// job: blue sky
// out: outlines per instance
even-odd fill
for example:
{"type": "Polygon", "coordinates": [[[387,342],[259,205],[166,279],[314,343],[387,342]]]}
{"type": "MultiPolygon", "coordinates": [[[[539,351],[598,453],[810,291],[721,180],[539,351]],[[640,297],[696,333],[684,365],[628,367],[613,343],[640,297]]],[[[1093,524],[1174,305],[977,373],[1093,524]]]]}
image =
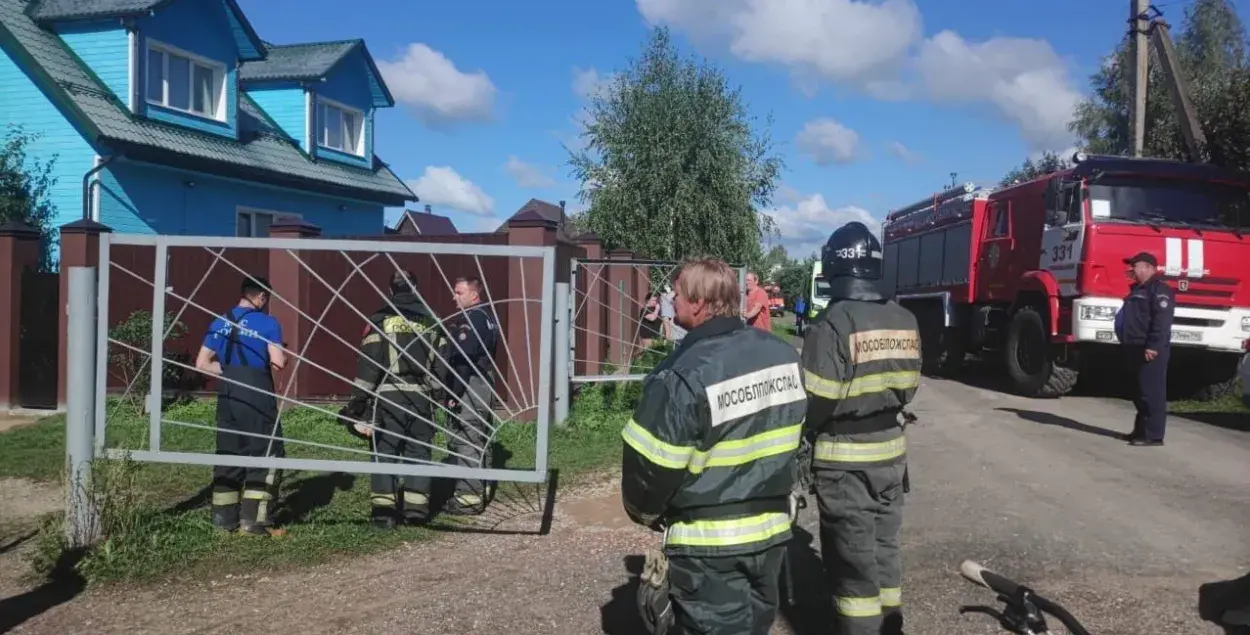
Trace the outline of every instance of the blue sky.
{"type": "MultiPolygon", "coordinates": [[[[793,256],[804,256],[842,221],[880,219],[889,209],[914,202],[957,179],[991,183],[1029,155],[1073,146],[1064,126],[1102,57],[1124,36],[1129,3],[1124,0],[1054,0],[1046,4],[997,0],[635,0],[441,3],[383,0],[347,4],[340,0],[242,0],[242,6],[263,38],[278,43],[364,38],[399,103],[377,114],[375,150],[410,185],[435,212],[450,216],[461,231],[492,230],[531,197],[577,206],[578,184],[570,177],[564,144],[575,144],[584,93],[638,52],[652,24],[670,26],[680,47],[721,65],[756,116],[774,116],[771,132],[787,164],[772,213],[793,256]]],[[[1156,2],[1173,24],[1179,24],[1188,0],[1156,2]]]]}

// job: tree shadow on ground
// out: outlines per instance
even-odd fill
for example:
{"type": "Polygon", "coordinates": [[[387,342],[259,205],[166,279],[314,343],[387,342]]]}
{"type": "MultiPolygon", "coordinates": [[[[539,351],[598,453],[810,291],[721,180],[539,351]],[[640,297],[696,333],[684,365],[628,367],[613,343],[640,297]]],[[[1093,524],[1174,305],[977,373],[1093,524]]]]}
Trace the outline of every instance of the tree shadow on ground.
{"type": "MultiPolygon", "coordinates": [[[[505,535],[529,535],[546,536],[551,529],[559,484],[559,469],[550,469],[543,483],[492,483],[487,493],[487,506],[482,514],[474,516],[459,516],[456,521],[443,520],[437,513],[444,509],[454,495],[456,481],[452,479],[434,479],[430,505],[435,518],[426,527],[430,530],[454,533],[471,533],[505,535]],[[503,528],[504,524],[514,524],[518,519],[539,514],[538,527],[531,529],[519,529],[503,528]]],[[[491,468],[504,469],[513,455],[503,444],[493,443],[491,451],[491,468]]],[[[451,458],[444,458],[443,463],[451,463],[451,458]]]]}
{"type": "Polygon", "coordinates": [[[810,532],[796,524],[793,528],[793,538],[787,544],[786,562],[780,580],[781,600],[778,618],[785,621],[797,635],[824,634],[829,632],[834,619],[832,594],[820,555],[815,546],[815,538],[810,532]]]}
{"type": "Polygon", "coordinates": [[[65,550],[57,560],[46,581],[38,587],[19,595],[0,600],[0,633],[5,633],[30,619],[74,598],[86,588],[86,581],[75,568],[85,553],[80,550],[65,550]]]}
{"type": "Polygon", "coordinates": [[[1022,419],[1044,425],[1054,426],[1104,437],[1119,440],[1124,440],[1123,433],[1108,429],[1083,423],[1070,418],[1050,413],[1015,408],[999,407],[995,411],[1011,413],[1022,419]]]}
{"type": "Polygon", "coordinates": [[[0,556],[19,547],[38,535],[38,530],[34,530],[26,533],[0,545],[0,556]]]}
{"type": "Polygon", "coordinates": [[[610,600],[601,607],[601,630],[606,635],[648,635],[648,631],[639,613],[637,599],[640,577],[644,563],[644,557],[640,555],[629,555],[624,558],[624,567],[628,577],[626,582],[612,590],[610,600]]]}

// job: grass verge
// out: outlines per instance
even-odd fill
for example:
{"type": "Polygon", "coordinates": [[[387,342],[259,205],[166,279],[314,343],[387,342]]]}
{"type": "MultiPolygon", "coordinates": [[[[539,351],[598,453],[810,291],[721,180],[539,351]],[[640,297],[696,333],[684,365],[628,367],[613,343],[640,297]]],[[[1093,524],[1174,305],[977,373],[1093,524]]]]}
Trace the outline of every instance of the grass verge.
{"type": "MultiPolygon", "coordinates": [[[[91,585],[120,582],[143,582],[217,574],[246,573],[325,561],[336,557],[369,553],[435,536],[439,529],[406,527],[393,531],[375,530],[368,522],[370,475],[284,472],[276,520],[288,532],[282,538],[267,540],[218,533],[211,525],[208,508],[210,467],[97,460],[94,469],[93,492],[99,506],[103,539],[76,562],[75,569],[91,585]]],[[[579,390],[566,426],[550,428],[548,468],[560,471],[560,485],[566,485],[617,463],[621,447],[620,431],[638,402],[639,383],[588,385],[579,390]]],[[[0,435],[0,477],[21,477],[48,482],[61,481],[64,468],[64,417],[54,416],[0,435]]],[[[213,452],[214,402],[196,401],[167,408],[161,446],[170,451],[213,452]],[[207,427],[171,426],[170,420],[207,427]]],[[[308,407],[285,412],[282,419],[286,438],[360,450],[367,446],[347,433],[332,417],[308,407]]],[[[465,521],[436,519],[436,524],[481,524],[534,513],[536,527],[547,485],[500,483],[496,498],[484,516],[465,521]]],[[[507,422],[497,431],[495,455],[509,469],[535,466],[535,425],[507,422]]],[[[65,559],[66,547],[62,534],[62,513],[45,517],[31,557],[32,571],[45,575],[65,559]]],[[[114,401],[107,434],[108,447],[135,449],[145,446],[148,418],[114,401]]],[[[367,455],[336,449],[287,443],[289,457],[367,460],[367,455]]]]}

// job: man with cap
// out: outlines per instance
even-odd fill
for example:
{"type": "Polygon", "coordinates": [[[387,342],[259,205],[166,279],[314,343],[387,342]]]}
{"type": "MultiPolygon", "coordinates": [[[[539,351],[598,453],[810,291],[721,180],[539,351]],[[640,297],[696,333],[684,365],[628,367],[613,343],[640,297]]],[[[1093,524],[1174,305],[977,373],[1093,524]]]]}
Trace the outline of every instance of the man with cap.
{"type": "Polygon", "coordinates": [[[1131,276],[1134,281],[1122,307],[1117,330],[1130,369],[1137,375],[1137,388],[1134,401],[1137,412],[1132,432],[1124,437],[1132,446],[1163,446],[1167,414],[1166,387],[1171,331],[1175,306],[1175,294],[1159,275],[1157,260],[1151,253],[1142,252],[1124,261],[1131,269],[1131,276]]]}
{"type": "MultiPolygon", "coordinates": [[[[271,288],[266,279],[248,277],[242,282],[239,302],[210,324],[196,360],[196,368],[217,378],[216,451],[218,455],[255,457],[284,455],[283,432],[277,421],[277,402],[272,370],[285,367],[281,325],[266,312],[271,288]]],[[[278,471],[270,468],[222,466],[214,466],[212,482],[212,517],[215,527],[229,531],[238,530],[244,534],[268,536],[272,520],[272,505],[278,489],[278,471]]]]}

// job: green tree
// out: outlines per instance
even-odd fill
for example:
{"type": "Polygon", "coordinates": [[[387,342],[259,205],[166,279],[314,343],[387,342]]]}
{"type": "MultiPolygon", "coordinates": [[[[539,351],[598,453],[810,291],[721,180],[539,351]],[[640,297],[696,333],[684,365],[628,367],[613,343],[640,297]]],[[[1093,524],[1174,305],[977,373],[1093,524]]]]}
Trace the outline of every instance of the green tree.
{"type": "Polygon", "coordinates": [[[56,216],[56,209],[48,197],[57,180],[53,175],[56,155],[43,162],[29,156],[28,148],[39,136],[28,133],[21,127],[9,124],[0,145],[0,224],[19,220],[41,233],[40,271],[52,271],[57,266],[52,254],[55,242],[53,222],[56,216]]]}
{"type": "Polygon", "coordinates": [[[774,277],[774,281],[781,289],[782,295],[792,302],[795,298],[808,292],[812,264],[816,261],[816,256],[812,255],[802,260],[792,260],[781,269],[774,277]]]}
{"type": "Polygon", "coordinates": [[[694,255],[710,254],[737,263],[758,266],[762,257],[761,240],[772,228],[772,219],[760,211],[770,203],[783,161],[772,153],[770,137],[755,132],[738,88],[731,88],[723,74],[712,65],[679,56],[666,29],[655,29],[640,55],[604,89],[590,99],[585,130],[586,149],[569,153],[572,172],[582,185],[578,197],[587,205],[586,224],[609,248],[626,248],[645,258],[675,260],[694,255]]]}
{"type": "Polygon", "coordinates": [[[1036,161],[1027,158],[1021,165],[1014,168],[1005,175],[1000,182],[1000,186],[1009,186],[1015,183],[1029,181],[1067,168],[1070,164],[1067,160],[1052,152],[1046,152],[1036,161]]]}
{"type": "Polygon", "coordinates": [[[775,281],[774,272],[789,264],[791,260],[784,247],[780,245],[772,246],[760,259],[758,272],[762,279],[775,281]]]}
{"type": "MultiPolygon", "coordinates": [[[[1230,167],[1249,168],[1247,149],[1250,145],[1250,112],[1245,107],[1250,91],[1244,27],[1231,3],[1226,0],[1197,0],[1185,10],[1181,30],[1172,32],[1181,69],[1188,84],[1190,97],[1208,142],[1202,153],[1205,160],[1230,167]]],[[[1091,78],[1092,96],[1078,106],[1071,128],[1083,141],[1088,152],[1099,154],[1128,155],[1132,151],[1131,118],[1133,95],[1133,66],[1130,46],[1126,39],[1109,55],[1100,69],[1091,78]]],[[[1156,55],[1152,55],[1149,66],[1146,115],[1146,133],[1143,146],[1144,156],[1184,160],[1187,154],[1176,112],[1156,55]]]]}

